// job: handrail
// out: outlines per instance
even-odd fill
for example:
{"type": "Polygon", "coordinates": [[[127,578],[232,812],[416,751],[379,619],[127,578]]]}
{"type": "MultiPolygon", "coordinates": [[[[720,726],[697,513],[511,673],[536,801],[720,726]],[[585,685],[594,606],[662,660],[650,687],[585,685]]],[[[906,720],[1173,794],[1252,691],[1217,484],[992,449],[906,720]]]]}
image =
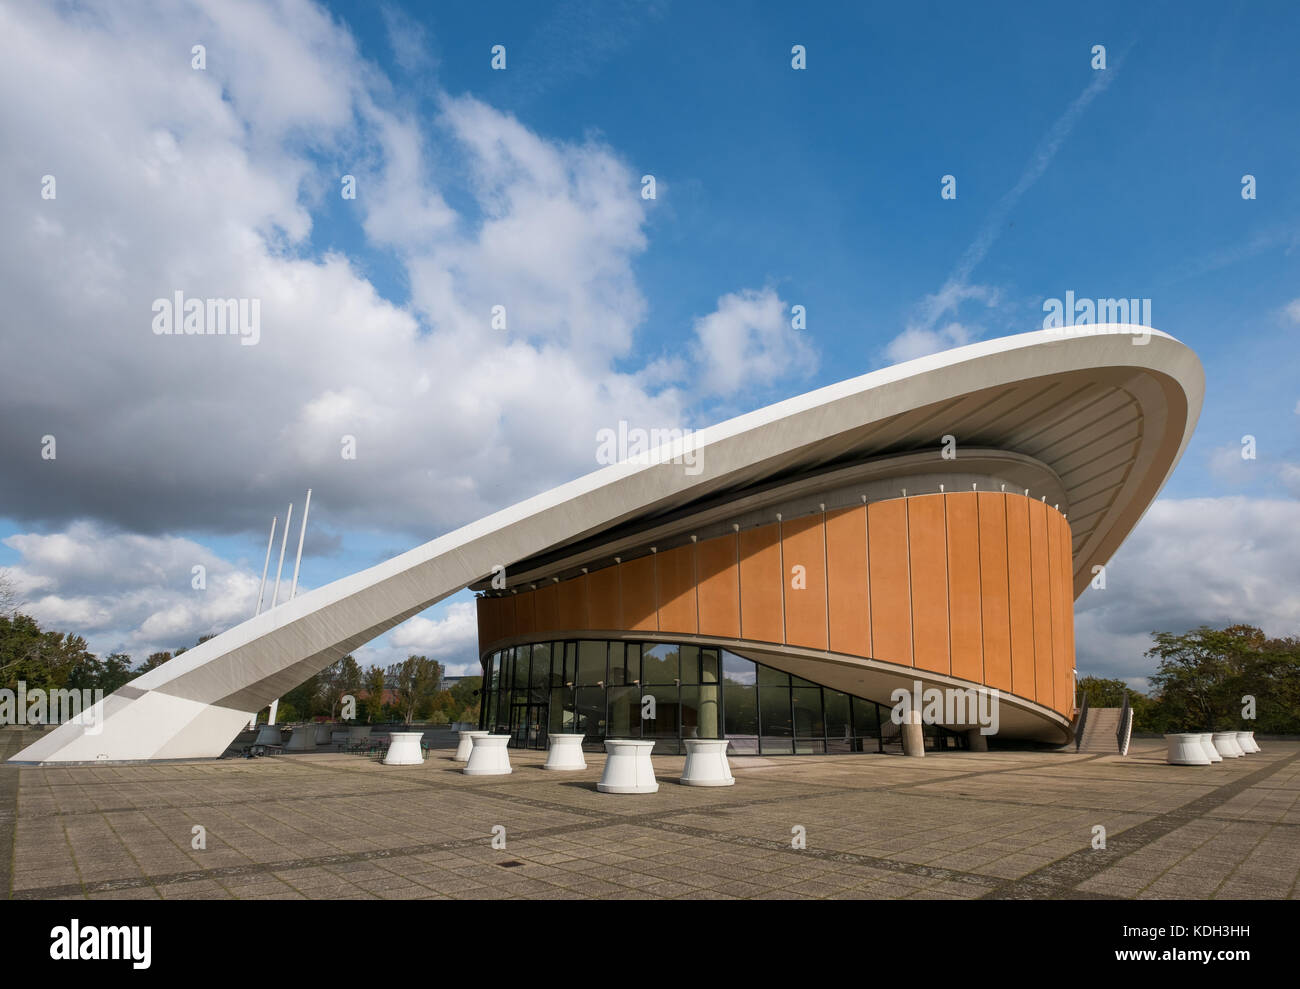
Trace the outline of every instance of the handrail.
{"type": "Polygon", "coordinates": [[[1086,692],[1083,697],[1078,711],[1075,734],[1075,743],[1076,753],[1078,752],[1082,741],[1089,706],[1086,692]]]}
{"type": "Polygon", "coordinates": [[[1116,733],[1118,749],[1121,756],[1127,756],[1130,742],[1133,714],[1127,689],[1125,689],[1123,702],[1116,733]]]}

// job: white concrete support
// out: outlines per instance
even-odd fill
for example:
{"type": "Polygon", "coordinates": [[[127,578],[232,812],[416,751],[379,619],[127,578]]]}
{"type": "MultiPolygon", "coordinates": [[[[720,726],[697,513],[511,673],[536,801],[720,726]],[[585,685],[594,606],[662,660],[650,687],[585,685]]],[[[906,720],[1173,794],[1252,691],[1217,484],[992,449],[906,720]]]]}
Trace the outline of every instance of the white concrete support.
{"type": "Polygon", "coordinates": [[[1238,731],[1235,733],[1237,744],[1245,754],[1252,754],[1260,751],[1259,747],[1255,742],[1253,738],[1253,731],[1238,731]]]}
{"type": "Polygon", "coordinates": [[[735,783],[726,756],[729,739],[688,739],[684,741],[688,752],[680,782],[684,785],[697,786],[729,786],[735,783]]]}
{"type": "Polygon", "coordinates": [[[371,726],[366,725],[360,726],[349,726],[348,731],[348,742],[352,744],[368,740],[371,734],[371,726]]]}
{"type": "Polygon", "coordinates": [[[508,757],[507,746],[511,736],[484,733],[472,739],[473,746],[466,767],[461,771],[468,775],[503,775],[513,773],[508,757]]]}
{"type": "Polygon", "coordinates": [[[261,745],[281,745],[283,742],[282,733],[279,727],[272,724],[264,724],[260,726],[258,734],[254,744],[261,745]]]}
{"type": "Polygon", "coordinates": [[[469,760],[473,747],[473,738],[487,736],[490,732],[483,730],[464,730],[459,732],[459,742],[453,758],[456,761],[465,762],[469,760]]]}
{"type": "Polygon", "coordinates": [[[548,737],[548,757],[542,769],[560,771],[585,770],[587,767],[581,746],[584,734],[551,733],[548,737]]]}
{"type": "Polygon", "coordinates": [[[331,731],[328,741],[333,744],[346,745],[349,740],[350,734],[348,729],[345,727],[343,728],[336,728],[331,731]]]}
{"type": "Polygon", "coordinates": [[[1211,763],[1218,763],[1223,761],[1223,758],[1213,744],[1211,733],[1200,733],[1196,736],[1202,749],[1211,763]]]}
{"type": "Polygon", "coordinates": [[[607,757],[601,779],[597,785],[598,791],[608,793],[656,793],[659,785],[655,778],[650,756],[655,740],[610,739],[605,742],[607,757]]]}
{"type": "Polygon", "coordinates": [[[288,741],[285,745],[285,751],[301,752],[308,751],[314,751],[316,746],[316,730],[314,725],[308,724],[294,725],[288,741]]]}
{"type": "Polygon", "coordinates": [[[316,744],[318,745],[331,743],[333,730],[333,725],[323,722],[316,725],[316,744]]]}
{"type": "Polygon", "coordinates": [[[1195,733],[1176,733],[1163,736],[1168,743],[1167,763],[1173,765],[1210,765],[1210,760],[1200,745],[1199,735],[1195,733]]]}
{"type": "Polygon", "coordinates": [[[1212,737],[1214,746],[1220,754],[1226,758],[1239,758],[1245,754],[1237,744],[1235,732],[1215,732],[1212,737]]]}
{"type": "Polygon", "coordinates": [[[424,761],[420,743],[424,732],[391,732],[389,748],[383,760],[383,765],[413,765],[420,764],[424,761]]]}

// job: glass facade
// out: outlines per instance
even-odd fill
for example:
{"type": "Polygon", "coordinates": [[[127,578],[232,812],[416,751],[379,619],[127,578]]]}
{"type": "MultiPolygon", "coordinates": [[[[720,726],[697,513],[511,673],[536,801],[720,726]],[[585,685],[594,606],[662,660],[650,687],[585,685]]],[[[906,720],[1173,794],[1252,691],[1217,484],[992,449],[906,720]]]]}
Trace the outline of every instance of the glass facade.
{"type": "MultiPolygon", "coordinates": [[[[484,692],[480,727],[497,734],[510,734],[512,747],[546,748],[548,733],[583,733],[584,747],[601,748],[606,738],[654,738],[656,754],[684,754],[683,739],[727,737],[735,754],[827,754],[902,750],[898,727],[890,723],[888,707],[818,685],[718,648],[644,641],[569,640],[522,645],[494,652],[485,661],[484,692]]],[[[939,726],[924,726],[927,750],[964,747],[962,737],[939,726]]]]}

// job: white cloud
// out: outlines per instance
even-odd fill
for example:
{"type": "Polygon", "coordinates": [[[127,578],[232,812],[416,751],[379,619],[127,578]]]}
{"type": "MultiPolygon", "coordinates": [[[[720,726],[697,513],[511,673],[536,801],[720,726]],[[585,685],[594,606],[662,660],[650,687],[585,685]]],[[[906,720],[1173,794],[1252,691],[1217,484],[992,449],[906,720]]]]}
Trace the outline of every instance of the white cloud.
{"type": "Polygon", "coordinates": [[[909,325],[907,329],[891,340],[885,349],[885,355],[891,363],[899,363],[967,344],[971,341],[971,333],[967,327],[957,322],[953,322],[936,330],[926,329],[918,325],[909,325]]]}
{"type": "Polygon", "coordinates": [[[1154,671],[1154,662],[1143,658],[1153,631],[1183,632],[1203,624],[1253,623],[1273,637],[1300,633],[1300,591],[1296,584],[1296,561],[1300,559],[1300,501],[1236,497],[1157,500],[1108,566],[1106,590],[1087,589],[1076,605],[1077,667],[1083,675],[1126,677],[1154,671]]]}
{"type": "Polygon", "coordinates": [[[701,369],[700,389],[709,394],[730,396],[746,388],[769,385],[784,376],[809,374],[816,368],[817,354],[802,332],[793,328],[787,306],[771,288],[726,294],[719,299],[715,311],[695,322],[692,352],[701,369]]]}
{"type": "Polygon", "coordinates": [[[1294,323],[1300,324],[1300,299],[1296,299],[1288,303],[1284,308],[1284,313],[1289,320],[1294,323]]]}

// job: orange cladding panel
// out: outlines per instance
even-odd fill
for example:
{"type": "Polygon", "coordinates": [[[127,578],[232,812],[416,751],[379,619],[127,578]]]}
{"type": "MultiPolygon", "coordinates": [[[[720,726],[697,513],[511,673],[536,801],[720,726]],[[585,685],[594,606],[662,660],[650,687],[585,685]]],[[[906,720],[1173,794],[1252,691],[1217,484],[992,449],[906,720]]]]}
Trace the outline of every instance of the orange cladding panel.
{"type": "Polygon", "coordinates": [[[565,631],[582,630],[587,628],[586,574],[576,578],[562,581],[557,585],[558,595],[558,610],[561,629],[565,631]]]}
{"type": "Polygon", "coordinates": [[[558,593],[556,584],[549,581],[538,588],[536,602],[537,632],[546,633],[559,630],[558,603],[558,593]]]}
{"type": "Polygon", "coordinates": [[[951,663],[953,676],[984,684],[978,505],[976,492],[955,492],[945,496],[947,531],[948,585],[951,663]]]}
{"type": "Polygon", "coordinates": [[[620,630],[620,608],[619,567],[615,565],[592,571],[587,575],[590,616],[590,628],[604,630],[620,630]]]}
{"type": "Polygon", "coordinates": [[[492,598],[480,597],[476,599],[476,614],[478,634],[478,642],[481,648],[496,640],[497,636],[493,627],[494,607],[492,598]]]}
{"type": "Polygon", "coordinates": [[[536,629],[535,612],[535,594],[531,591],[522,591],[514,596],[515,600],[515,635],[533,635],[536,629]]]}
{"type": "Polygon", "coordinates": [[[944,496],[937,494],[908,498],[908,528],[911,574],[912,617],[914,645],[914,665],[918,668],[946,674],[950,674],[948,600],[947,595],[948,579],[947,575],[944,496]]]}
{"type": "Polygon", "coordinates": [[[658,618],[660,631],[684,634],[696,634],[698,630],[695,583],[694,544],[687,544],[658,554],[657,569],[659,614],[658,618]]]}
{"type": "Polygon", "coordinates": [[[1035,697],[1033,582],[1030,547],[1029,515],[1030,501],[1021,495],[1008,495],[1006,502],[1012,680],[1011,691],[1017,695],[1033,701],[1035,697]]]}
{"type": "Polygon", "coordinates": [[[821,513],[787,521],[781,527],[783,564],[782,584],[785,604],[786,644],[822,650],[827,648],[825,536],[821,513]]]}
{"type": "Polygon", "coordinates": [[[907,504],[905,498],[870,504],[867,512],[872,659],[909,666],[913,665],[910,580],[908,567],[907,504]]]}
{"type": "Polygon", "coordinates": [[[1073,675],[1074,653],[1073,630],[1073,591],[1072,536],[1068,522],[1062,515],[1052,512],[1052,521],[1057,533],[1054,557],[1057,578],[1056,589],[1056,599],[1059,606],[1059,614],[1054,610],[1054,634],[1059,643],[1059,651],[1054,649],[1057,664],[1054,679],[1055,709],[1067,717],[1071,716],[1073,704],[1073,675]]]}
{"type": "Polygon", "coordinates": [[[655,553],[621,564],[622,599],[622,619],[618,627],[625,630],[656,631],[658,626],[655,579],[656,562],[655,553]]]}
{"type": "Polygon", "coordinates": [[[697,545],[698,604],[700,634],[739,638],[740,628],[738,568],[736,564],[737,538],[732,534],[703,541],[697,545]]]}
{"type": "Polygon", "coordinates": [[[781,643],[783,636],[781,550],[778,535],[778,526],[775,523],[739,532],[741,615],[742,637],[750,640],[781,643]]]}
{"type": "Polygon", "coordinates": [[[1012,686],[1006,514],[1007,496],[1000,493],[980,492],[978,496],[981,616],[984,664],[984,684],[1009,692],[1012,686]]]}
{"type": "Polygon", "coordinates": [[[830,632],[830,647],[832,651],[863,657],[870,656],[870,616],[866,532],[866,507],[857,507],[836,510],[826,513],[827,594],[830,632]]]}
{"type": "Polygon", "coordinates": [[[1030,499],[1029,504],[1030,546],[1032,563],[1034,631],[1035,681],[1035,698],[1039,703],[1049,707],[1053,704],[1052,649],[1051,565],[1048,541],[1047,507],[1044,502],[1030,499]]]}

